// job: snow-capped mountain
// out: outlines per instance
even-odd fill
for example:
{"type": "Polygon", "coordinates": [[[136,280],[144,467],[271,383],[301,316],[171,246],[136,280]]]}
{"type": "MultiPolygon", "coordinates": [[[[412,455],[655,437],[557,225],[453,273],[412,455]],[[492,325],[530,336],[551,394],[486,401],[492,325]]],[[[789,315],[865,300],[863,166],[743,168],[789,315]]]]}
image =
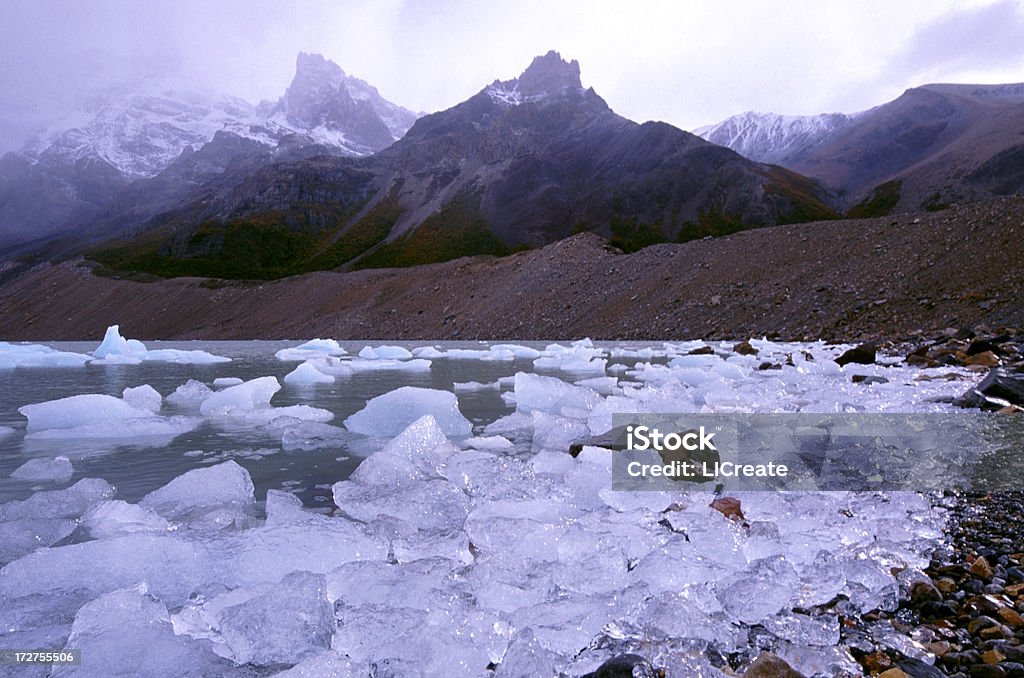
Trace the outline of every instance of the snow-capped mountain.
{"type": "Polygon", "coordinates": [[[754,160],[776,164],[785,164],[785,160],[819,145],[829,136],[850,123],[857,116],[838,113],[803,116],[794,116],[766,113],[746,112],[729,118],[717,124],[695,129],[694,133],[711,142],[731,149],[754,160]]]}
{"type": "Polygon", "coordinates": [[[254,117],[257,109],[246,102],[236,98],[192,91],[166,88],[154,83],[142,91],[118,88],[95,94],[82,110],[70,115],[29,143],[21,152],[29,159],[49,165],[71,165],[84,160],[103,160],[129,179],[153,176],[165,168],[188,146],[194,149],[211,140],[217,131],[254,117]]]}
{"type": "Polygon", "coordinates": [[[0,156],[0,246],[42,237],[78,226],[100,215],[125,187],[160,175],[179,159],[197,151],[216,139],[219,172],[231,161],[231,148],[248,155],[259,150],[295,152],[296,148],[314,147],[335,155],[359,157],[378,152],[403,136],[418,115],[384,99],[375,88],[362,80],[345,74],[339,66],[317,54],[299,54],[293,81],[280,100],[253,105],[233,97],[194,90],[176,83],[152,81],[141,86],[123,86],[94,93],[79,109],[37,135],[21,151],[0,156]]]}
{"type": "Polygon", "coordinates": [[[222,130],[274,147],[286,135],[301,134],[312,142],[337,148],[342,154],[359,156],[371,154],[401,138],[418,116],[414,113],[382,98],[376,89],[361,79],[346,75],[339,66],[319,55],[299,53],[294,80],[280,101],[254,106],[238,98],[165,86],[159,83],[148,84],[143,90],[120,88],[97,93],[84,108],[30,142],[22,153],[32,160],[71,165],[85,158],[104,160],[128,179],[154,176],[168,166],[187,146],[196,150],[222,130]]]}

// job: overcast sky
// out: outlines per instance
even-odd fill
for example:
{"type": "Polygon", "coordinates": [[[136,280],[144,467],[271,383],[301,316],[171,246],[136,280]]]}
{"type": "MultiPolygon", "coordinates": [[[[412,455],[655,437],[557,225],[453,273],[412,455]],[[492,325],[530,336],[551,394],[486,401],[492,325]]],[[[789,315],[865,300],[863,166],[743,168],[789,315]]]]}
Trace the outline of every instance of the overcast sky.
{"type": "Polygon", "coordinates": [[[595,1],[401,0],[0,0],[0,151],[19,144],[33,121],[51,118],[72,106],[80,90],[139,77],[173,77],[253,101],[279,98],[290,81],[298,51],[319,52],[377,87],[386,98],[415,110],[430,112],[453,106],[495,79],[515,78],[535,56],[552,49],[580,62],[584,86],[593,86],[615,111],[637,121],[663,120],[688,130],[748,110],[795,114],[861,110],[894,98],[909,87],[930,82],[1024,82],[1024,0],[985,0],[731,1],[604,2],[595,1]]]}

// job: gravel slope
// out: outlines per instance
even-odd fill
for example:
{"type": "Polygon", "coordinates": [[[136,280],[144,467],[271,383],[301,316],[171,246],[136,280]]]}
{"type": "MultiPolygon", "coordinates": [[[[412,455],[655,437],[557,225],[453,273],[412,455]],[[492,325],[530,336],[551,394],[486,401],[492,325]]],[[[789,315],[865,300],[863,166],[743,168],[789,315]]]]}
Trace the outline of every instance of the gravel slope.
{"type": "Polygon", "coordinates": [[[773,227],[683,244],[658,245],[627,256],[608,247],[599,237],[585,233],[543,248],[503,258],[477,257],[415,268],[315,273],[273,282],[246,283],[187,278],[145,283],[94,276],[87,261],[28,266],[0,264],[0,340],[98,339],[109,324],[120,323],[123,335],[144,339],[308,338],[322,335],[343,339],[566,339],[587,336],[597,339],[737,338],[764,335],[788,339],[855,340],[868,337],[898,339],[954,327],[1024,325],[1024,198],[1004,198],[917,215],[773,227]]]}

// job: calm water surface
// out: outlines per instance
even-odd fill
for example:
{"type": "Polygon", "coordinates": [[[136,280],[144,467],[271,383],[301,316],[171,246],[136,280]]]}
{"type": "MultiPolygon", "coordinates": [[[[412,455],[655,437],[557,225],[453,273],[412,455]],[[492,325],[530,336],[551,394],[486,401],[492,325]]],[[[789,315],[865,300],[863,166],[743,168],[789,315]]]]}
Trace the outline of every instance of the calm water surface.
{"type": "MultiPolygon", "coordinates": [[[[492,382],[520,371],[535,371],[531,360],[495,361],[435,359],[429,372],[371,371],[338,378],[334,384],[296,387],[283,384],[283,377],[300,363],[278,361],[274,352],[298,345],[300,341],[199,341],[195,342],[146,342],[147,348],[196,349],[231,358],[233,362],[208,365],[182,365],[160,362],[144,362],[138,365],[87,365],[81,368],[22,368],[0,371],[0,426],[15,427],[16,433],[0,439],[0,503],[28,496],[34,490],[66,487],[83,477],[102,477],[116,487],[118,498],[133,502],[187,470],[230,458],[247,468],[256,486],[257,499],[263,498],[268,487],[294,491],[308,506],[331,506],[329,485],[349,476],[367,450],[364,439],[355,435],[335,446],[308,451],[284,451],[280,440],[256,427],[229,428],[205,420],[196,430],[172,439],[68,440],[24,440],[25,418],[17,412],[20,406],[85,393],[99,393],[120,397],[125,388],[149,384],[165,397],[191,378],[211,386],[215,378],[236,377],[245,380],[263,376],[276,376],[283,386],[271,401],[274,406],[305,404],[331,411],[335,416],[331,424],[340,426],[346,417],[361,409],[368,399],[406,385],[451,390],[455,382],[492,382]],[[76,475],[65,485],[45,485],[10,479],[9,474],[33,456],[50,458],[62,454],[72,458],[76,475]]],[[[474,424],[475,431],[515,409],[502,401],[498,389],[458,393],[460,409],[474,424]]],[[[445,348],[487,348],[481,342],[386,342],[408,348],[429,345],[445,348]]],[[[60,350],[87,353],[95,349],[97,342],[55,342],[46,344],[60,350]]],[[[164,402],[162,415],[195,414],[164,402]]],[[[354,356],[367,342],[341,343],[354,356]]],[[[543,349],[544,343],[521,343],[543,349]]],[[[551,372],[570,381],[569,374],[551,372]]]]}

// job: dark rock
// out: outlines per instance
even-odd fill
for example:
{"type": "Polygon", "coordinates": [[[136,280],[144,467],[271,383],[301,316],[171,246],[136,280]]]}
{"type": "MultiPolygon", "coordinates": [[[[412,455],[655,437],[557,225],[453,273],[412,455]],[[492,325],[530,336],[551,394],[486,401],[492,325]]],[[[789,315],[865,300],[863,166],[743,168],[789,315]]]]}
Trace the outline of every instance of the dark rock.
{"type": "Polygon", "coordinates": [[[971,667],[969,673],[972,678],[1004,678],[1006,674],[1005,670],[1001,667],[997,665],[978,664],[971,667]]]}
{"type": "Polygon", "coordinates": [[[623,654],[612,658],[603,663],[596,671],[587,674],[582,678],[655,678],[663,675],[663,671],[656,670],[647,659],[639,655],[633,654],[623,654]]]}
{"type": "Polygon", "coordinates": [[[912,678],[946,678],[945,674],[938,669],[917,659],[907,657],[897,662],[897,667],[912,678]]]}
{"type": "Polygon", "coordinates": [[[852,383],[863,383],[867,385],[879,383],[878,384],[888,383],[888,379],[883,377],[871,375],[854,374],[851,379],[852,383]]]}
{"type": "Polygon", "coordinates": [[[997,410],[1009,405],[1024,405],[1024,374],[997,367],[992,369],[979,384],[956,399],[953,404],[963,407],[976,407],[997,410]]]}
{"type": "Polygon", "coordinates": [[[772,653],[765,653],[761,654],[752,662],[743,675],[746,678],[804,678],[803,674],[799,673],[794,669],[784,660],[772,653]]]}
{"type": "Polygon", "coordinates": [[[755,355],[758,353],[757,349],[752,346],[749,341],[744,341],[737,344],[733,347],[733,352],[743,355],[755,355]]]}
{"type": "Polygon", "coordinates": [[[779,370],[783,369],[781,365],[769,362],[763,362],[759,365],[758,369],[762,371],[767,370],[779,370]]]}
{"type": "Polygon", "coordinates": [[[874,364],[876,359],[877,347],[873,342],[867,342],[848,350],[838,357],[835,362],[841,366],[852,363],[861,364],[874,364]]]}
{"type": "Polygon", "coordinates": [[[687,353],[687,355],[714,355],[714,349],[709,346],[703,346],[692,350],[687,353]]]}
{"type": "Polygon", "coordinates": [[[915,581],[910,587],[909,593],[912,604],[920,604],[930,601],[942,601],[942,595],[936,586],[927,581],[915,581]]]}
{"type": "Polygon", "coordinates": [[[969,345],[965,352],[968,356],[972,356],[978,354],[986,352],[992,352],[996,354],[1002,354],[1001,348],[996,344],[991,341],[983,339],[976,339],[969,345]]]}
{"type": "Polygon", "coordinates": [[[958,616],[958,612],[954,607],[947,603],[934,601],[926,601],[920,605],[919,611],[922,618],[930,620],[952,618],[958,616]]]}

